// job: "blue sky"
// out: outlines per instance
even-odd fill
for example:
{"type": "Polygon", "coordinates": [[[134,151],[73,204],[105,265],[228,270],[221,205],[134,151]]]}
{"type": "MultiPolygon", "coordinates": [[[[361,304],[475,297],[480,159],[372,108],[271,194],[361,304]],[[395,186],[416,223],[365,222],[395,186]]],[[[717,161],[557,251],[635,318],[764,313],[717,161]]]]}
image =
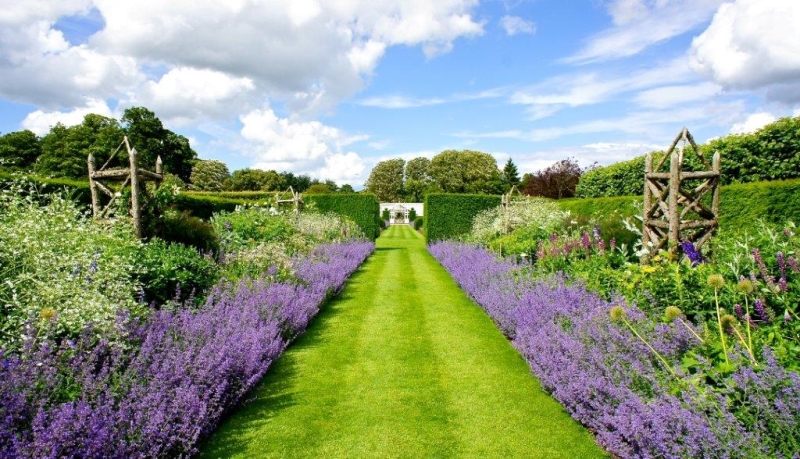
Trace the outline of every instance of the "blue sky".
{"type": "Polygon", "coordinates": [[[424,0],[230,0],[226,1],[0,0],[0,133],[28,129],[43,135],[53,123],[78,124],[87,112],[119,117],[124,108],[139,105],[153,109],[169,129],[187,136],[202,159],[222,159],[231,170],[248,167],[293,171],[360,187],[377,160],[431,156],[447,149],[474,149],[494,154],[501,166],[510,156],[522,172],[533,172],[570,156],[584,165],[612,163],[667,146],[684,125],[700,140],[756,129],[779,117],[800,114],[800,2],[785,0],[534,0],[530,1],[424,0]]]}

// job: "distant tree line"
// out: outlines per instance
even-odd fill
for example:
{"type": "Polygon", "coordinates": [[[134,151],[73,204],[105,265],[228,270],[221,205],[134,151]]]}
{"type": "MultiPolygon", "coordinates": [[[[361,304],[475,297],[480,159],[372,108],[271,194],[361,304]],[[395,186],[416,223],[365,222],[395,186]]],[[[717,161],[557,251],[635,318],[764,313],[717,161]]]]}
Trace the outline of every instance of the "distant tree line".
{"type": "MultiPolygon", "coordinates": [[[[144,107],[133,107],[125,110],[120,120],[96,114],[87,114],[81,124],[68,127],[61,123],[52,126],[49,132],[40,138],[30,130],[11,132],[0,136],[0,170],[30,173],[45,177],[61,177],[75,179],[87,179],[87,156],[92,153],[98,166],[105,164],[126,135],[139,154],[141,168],[154,168],[156,158],[160,156],[169,179],[194,190],[203,191],[270,191],[285,190],[290,186],[297,191],[309,193],[354,192],[350,185],[339,186],[331,180],[320,181],[305,175],[296,175],[290,172],[265,171],[257,169],[241,169],[231,173],[223,162],[214,160],[201,160],[191,147],[188,139],[165,128],[154,112],[144,107]]],[[[109,167],[125,167],[128,162],[127,152],[123,151],[110,160],[109,167]]]]}
{"type": "Polygon", "coordinates": [[[495,159],[490,154],[477,151],[467,150],[462,151],[446,150],[430,159],[423,157],[414,158],[407,162],[402,159],[392,159],[379,162],[372,170],[365,186],[366,191],[376,194],[382,202],[421,202],[426,194],[434,192],[486,194],[502,194],[520,182],[516,166],[510,158],[502,170],[498,169],[495,159]]]}

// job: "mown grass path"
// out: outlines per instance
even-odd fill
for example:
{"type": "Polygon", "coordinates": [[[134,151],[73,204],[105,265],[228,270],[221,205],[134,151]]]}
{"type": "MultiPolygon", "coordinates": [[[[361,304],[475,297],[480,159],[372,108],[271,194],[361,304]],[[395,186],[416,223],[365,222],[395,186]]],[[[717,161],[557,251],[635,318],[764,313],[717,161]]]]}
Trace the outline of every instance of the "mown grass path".
{"type": "Polygon", "coordinates": [[[526,364],[479,307],[472,303],[427,251],[422,237],[407,226],[392,226],[377,241],[377,251],[349,281],[341,297],[327,304],[305,333],[282,356],[255,391],[253,400],[233,414],[203,446],[202,457],[310,457],[321,458],[348,457],[501,457],[584,458],[605,456],[594,443],[591,435],[570,418],[556,401],[543,393],[526,364]]]}

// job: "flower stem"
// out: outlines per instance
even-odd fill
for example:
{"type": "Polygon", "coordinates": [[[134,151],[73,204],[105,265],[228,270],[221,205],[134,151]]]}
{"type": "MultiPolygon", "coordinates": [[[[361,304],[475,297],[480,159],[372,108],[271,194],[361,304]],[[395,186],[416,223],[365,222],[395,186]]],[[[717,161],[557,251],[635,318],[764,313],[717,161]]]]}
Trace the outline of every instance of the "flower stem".
{"type": "Polygon", "coordinates": [[[673,369],[658,351],[657,351],[641,336],[627,319],[623,318],[624,322],[633,333],[647,346],[662,363],[671,374],[674,378],[678,379],[677,375],[673,369]]]}
{"type": "Polygon", "coordinates": [[[726,364],[729,364],[729,361],[727,353],[727,349],[725,341],[724,332],[722,325],[721,318],[721,314],[719,306],[718,295],[718,289],[714,287],[716,311],[718,322],[718,327],[722,345],[724,355],[726,364]]]}

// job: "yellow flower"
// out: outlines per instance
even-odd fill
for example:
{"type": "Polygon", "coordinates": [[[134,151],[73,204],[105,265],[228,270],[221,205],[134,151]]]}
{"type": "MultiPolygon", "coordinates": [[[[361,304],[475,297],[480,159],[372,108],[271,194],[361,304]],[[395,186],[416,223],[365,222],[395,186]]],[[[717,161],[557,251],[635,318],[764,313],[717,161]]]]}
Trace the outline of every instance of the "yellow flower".
{"type": "Polygon", "coordinates": [[[641,270],[645,273],[652,273],[656,272],[657,269],[654,266],[648,265],[644,266],[642,266],[641,270]]]}
{"type": "Polygon", "coordinates": [[[44,320],[49,321],[51,320],[57,315],[57,311],[52,308],[48,307],[46,307],[41,310],[39,314],[40,318],[44,320]]]}
{"type": "Polygon", "coordinates": [[[613,306],[610,311],[610,316],[612,320],[613,321],[617,321],[621,320],[626,317],[626,312],[622,306],[616,305],[618,306],[613,306]]]}
{"type": "Polygon", "coordinates": [[[713,274],[708,276],[707,281],[709,287],[716,289],[721,289],[724,284],[724,279],[722,275],[718,274],[713,274]]]}

